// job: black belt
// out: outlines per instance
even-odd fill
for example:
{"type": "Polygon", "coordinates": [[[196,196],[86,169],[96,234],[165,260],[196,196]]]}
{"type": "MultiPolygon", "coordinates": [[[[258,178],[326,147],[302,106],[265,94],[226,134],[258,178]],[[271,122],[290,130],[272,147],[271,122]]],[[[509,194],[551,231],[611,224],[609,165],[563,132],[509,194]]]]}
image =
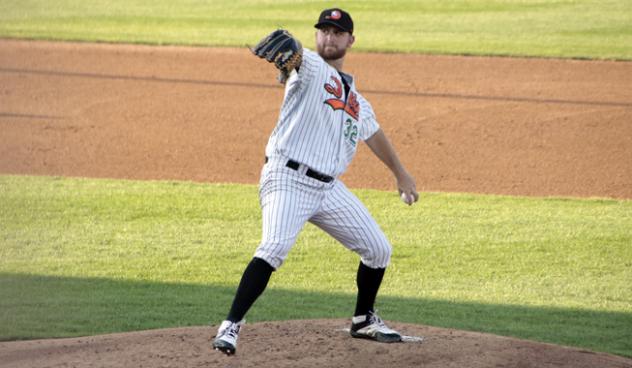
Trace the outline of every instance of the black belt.
{"type": "MultiPolygon", "coordinates": [[[[311,169],[312,168],[308,168],[306,172],[306,176],[313,178],[322,182],[328,183],[334,180],[335,179],[331,176],[323,174],[311,169]]],[[[300,167],[300,163],[293,160],[288,160],[285,166],[296,171],[300,167]]],[[[268,158],[266,155],[265,160],[266,164],[268,162],[268,158]]]]}

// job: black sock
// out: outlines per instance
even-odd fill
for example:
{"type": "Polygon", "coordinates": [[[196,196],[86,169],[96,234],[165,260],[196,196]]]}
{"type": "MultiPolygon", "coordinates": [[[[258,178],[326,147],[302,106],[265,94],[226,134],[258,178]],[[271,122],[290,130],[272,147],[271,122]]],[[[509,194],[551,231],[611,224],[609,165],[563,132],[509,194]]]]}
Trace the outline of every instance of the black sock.
{"type": "Polygon", "coordinates": [[[372,269],[361,262],[358,269],[356,282],[357,284],[358,292],[356,308],[354,316],[366,315],[369,311],[373,311],[375,300],[385,272],[385,268],[372,269]]]}
{"type": "Polygon", "coordinates": [[[227,319],[232,322],[237,322],[242,320],[250,308],[265,289],[272,273],[275,269],[262,259],[254,257],[248,265],[243,274],[234,299],[230,310],[227,319]]]}

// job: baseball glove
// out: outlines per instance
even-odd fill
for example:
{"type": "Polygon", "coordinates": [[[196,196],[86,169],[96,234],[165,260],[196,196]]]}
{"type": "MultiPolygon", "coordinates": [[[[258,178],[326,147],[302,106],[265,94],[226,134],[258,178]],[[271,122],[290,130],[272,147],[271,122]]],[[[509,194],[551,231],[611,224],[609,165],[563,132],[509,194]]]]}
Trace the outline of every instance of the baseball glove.
{"type": "Polygon", "coordinates": [[[302,53],[303,51],[301,43],[286,30],[278,29],[261,40],[251,51],[257,56],[261,58],[265,58],[268,62],[273,63],[280,72],[278,79],[280,83],[285,83],[292,70],[297,69],[300,65],[302,61],[302,53]]]}

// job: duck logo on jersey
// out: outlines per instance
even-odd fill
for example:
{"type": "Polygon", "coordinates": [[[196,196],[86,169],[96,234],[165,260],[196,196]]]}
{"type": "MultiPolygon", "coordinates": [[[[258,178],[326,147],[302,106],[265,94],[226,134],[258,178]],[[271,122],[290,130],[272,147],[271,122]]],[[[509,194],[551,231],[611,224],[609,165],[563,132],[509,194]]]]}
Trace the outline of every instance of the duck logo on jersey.
{"type": "Polygon", "coordinates": [[[337,78],[335,76],[331,76],[332,81],[333,80],[334,84],[325,83],[324,87],[327,92],[335,97],[325,100],[324,103],[330,106],[334,110],[343,110],[356,120],[358,120],[360,110],[360,106],[357,100],[357,95],[352,91],[350,91],[347,103],[343,100],[342,101],[343,91],[342,82],[337,78]]]}

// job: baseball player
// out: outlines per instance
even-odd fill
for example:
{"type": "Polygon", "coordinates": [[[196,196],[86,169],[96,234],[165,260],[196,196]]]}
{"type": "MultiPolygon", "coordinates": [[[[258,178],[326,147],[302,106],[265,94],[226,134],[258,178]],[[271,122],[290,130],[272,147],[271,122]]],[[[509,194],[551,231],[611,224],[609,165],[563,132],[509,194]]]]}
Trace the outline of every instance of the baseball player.
{"type": "Polygon", "coordinates": [[[265,151],[266,155],[260,181],[260,203],[262,210],[262,241],[244,272],[226,320],[222,322],[213,343],[214,348],[230,355],[235,353],[239,332],[247,312],[266,287],[272,272],[281,266],[305,223],[309,221],[361,256],[356,281],[358,290],[356,306],[350,329],[351,336],[383,342],[401,342],[401,334],[387,327],[374,310],[375,299],[391,255],[391,245],[378,225],[361,202],[338,178],[348,167],[360,142],[364,141],[372,151],[394,174],[402,200],[410,205],[418,200],[414,178],[406,171],[389,141],[379,126],[371,105],[357,90],[352,76],[342,71],[346,52],[354,44],[353,21],[349,14],[341,9],[327,9],[321,13],[316,28],[316,51],[303,49],[301,43],[285,30],[277,30],[266,37],[252,50],[254,54],[274,64],[280,70],[279,81],[285,84],[285,93],[277,124],[270,137],[265,151]]]}

